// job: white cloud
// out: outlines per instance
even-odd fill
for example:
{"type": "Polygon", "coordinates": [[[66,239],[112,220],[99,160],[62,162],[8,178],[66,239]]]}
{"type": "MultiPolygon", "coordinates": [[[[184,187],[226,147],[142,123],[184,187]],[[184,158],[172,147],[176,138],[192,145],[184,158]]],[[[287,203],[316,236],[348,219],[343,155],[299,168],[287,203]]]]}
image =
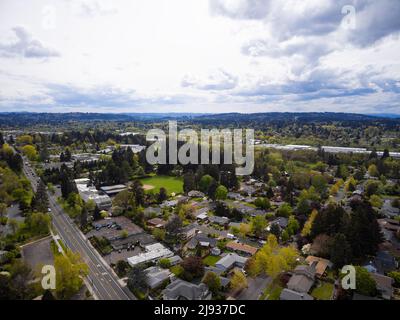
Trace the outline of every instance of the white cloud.
{"type": "Polygon", "coordinates": [[[16,26],[12,28],[12,30],[16,36],[13,40],[6,42],[0,42],[0,55],[4,57],[11,58],[17,57],[34,58],[43,58],[58,57],[59,53],[55,50],[51,48],[47,47],[40,41],[36,39],[33,39],[29,32],[25,28],[21,26],[16,26]]]}
{"type": "Polygon", "coordinates": [[[187,0],[67,0],[49,3],[44,0],[27,2],[3,0],[0,5],[0,79],[0,110],[35,104],[35,110],[44,109],[80,108],[80,110],[137,111],[152,111],[206,111],[211,112],[284,110],[289,111],[327,108],[334,111],[360,101],[356,108],[368,112],[378,106],[392,110],[399,98],[400,65],[398,59],[400,40],[396,38],[400,27],[400,2],[396,0],[337,0],[286,0],[213,0],[209,1],[187,0]],[[354,4],[357,10],[356,30],[345,29],[340,25],[344,17],[340,10],[344,4],[354,4]],[[45,28],[48,11],[53,13],[54,28],[45,28]],[[51,5],[53,10],[43,10],[51,5]]]}

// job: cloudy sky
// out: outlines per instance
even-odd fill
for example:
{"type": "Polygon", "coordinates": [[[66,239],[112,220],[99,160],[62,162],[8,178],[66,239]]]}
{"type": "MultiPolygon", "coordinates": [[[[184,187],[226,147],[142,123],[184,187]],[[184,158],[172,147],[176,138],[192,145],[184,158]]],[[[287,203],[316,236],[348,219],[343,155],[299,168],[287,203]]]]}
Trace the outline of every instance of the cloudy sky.
{"type": "Polygon", "coordinates": [[[400,0],[133,0],[29,0],[0,0],[0,111],[97,112],[255,112],[282,111],[338,111],[364,113],[400,113],[400,0]]]}

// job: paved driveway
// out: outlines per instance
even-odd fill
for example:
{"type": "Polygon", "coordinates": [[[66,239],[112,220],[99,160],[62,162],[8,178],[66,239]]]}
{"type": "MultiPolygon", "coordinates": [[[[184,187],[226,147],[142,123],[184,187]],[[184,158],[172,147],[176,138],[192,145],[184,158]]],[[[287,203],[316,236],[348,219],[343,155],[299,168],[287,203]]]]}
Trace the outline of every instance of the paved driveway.
{"type": "Polygon", "coordinates": [[[255,278],[248,278],[248,288],[241,292],[237,298],[235,299],[240,300],[258,300],[259,296],[262,294],[266,287],[270,284],[272,280],[270,277],[266,276],[259,276],[255,278]]]}

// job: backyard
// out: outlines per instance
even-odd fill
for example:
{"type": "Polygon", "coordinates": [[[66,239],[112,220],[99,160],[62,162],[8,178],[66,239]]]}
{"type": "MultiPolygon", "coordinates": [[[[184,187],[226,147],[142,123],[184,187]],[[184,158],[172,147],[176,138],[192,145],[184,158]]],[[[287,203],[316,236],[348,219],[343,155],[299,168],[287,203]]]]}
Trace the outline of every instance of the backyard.
{"type": "Polygon", "coordinates": [[[326,282],[324,282],[322,283],[312,291],[311,296],[318,300],[330,300],[332,296],[334,286],[333,285],[333,284],[326,282]]]}

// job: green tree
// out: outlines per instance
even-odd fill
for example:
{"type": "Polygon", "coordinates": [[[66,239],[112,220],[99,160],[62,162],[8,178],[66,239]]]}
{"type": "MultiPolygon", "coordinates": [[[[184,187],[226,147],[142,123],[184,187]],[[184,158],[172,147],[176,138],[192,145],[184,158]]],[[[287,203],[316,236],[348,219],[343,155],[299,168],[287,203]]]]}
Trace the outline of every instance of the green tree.
{"type": "Polygon", "coordinates": [[[251,231],[258,237],[259,237],[263,234],[265,229],[267,225],[267,223],[266,219],[262,216],[257,216],[253,218],[251,222],[251,231]]]}
{"type": "Polygon", "coordinates": [[[155,239],[159,241],[163,241],[165,240],[165,236],[166,234],[165,230],[158,228],[154,228],[152,232],[152,234],[155,238],[155,239]]]}
{"type": "Polygon", "coordinates": [[[32,145],[24,145],[26,146],[22,147],[22,152],[27,156],[29,160],[34,161],[36,160],[38,155],[37,152],[36,148],[32,145]]]}
{"type": "Polygon", "coordinates": [[[236,269],[234,269],[232,277],[231,276],[230,287],[235,291],[240,291],[247,287],[248,285],[246,276],[240,270],[236,269]]]}
{"type": "Polygon", "coordinates": [[[158,198],[158,203],[162,203],[164,201],[168,198],[167,190],[163,187],[161,187],[159,191],[158,198]]]}
{"type": "Polygon", "coordinates": [[[266,210],[270,208],[271,205],[269,199],[267,198],[257,198],[254,203],[258,208],[266,210]]]}
{"type": "Polygon", "coordinates": [[[257,252],[249,266],[249,272],[254,275],[262,274],[266,274],[274,278],[281,273],[287,271],[291,270],[296,264],[296,260],[298,257],[298,252],[295,248],[290,246],[284,247],[279,246],[277,239],[274,235],[269,235],[266,244],[257,252]]]}
{"type": "Polygon", "coordinates": [[[304,237],[306,237],[310,235],[313,223],[315,219],[318,214],[318,212],[315,208],[311,213],[308,219],[304,225],[302,230],[301,235],[304,237]]]}
{"type": "Polygon", "coordinates": [[[370,200],[370,203],[373,207],[380,208],[382,207],[383,203],[382,199],[377,195],[376,196],[375,194],[371,196],[369,202],[370,200]]]}
{"type": "Polygon", "coordinates": [[[138,290],[146,290],[147,288],[147,275],[144,271],[144,267],[141,265],[135,265],[130,271],[128,274],[128,280],[127,285],[129,289],[133,292],[135,292],[138,290]]]}
{"type": "Polygon", "coordinates": [[[293,209],[292,208],[288,203],[284,203],[278,208],[277,212],[277,216],[283,217],[287,217],[287,218],[293,213],[293,209]]]}
{"type": "Polygon", "coordinates": [[[388,272],[388,276],[394,279],[394,285],[396,288],[400,288],[400,271],[393,271],[389,273],[388,272]]]}
{"type": "Polygon", "coordinates": [[[226,187],[222,185],[221,185],[217,187],[215,194],[215,198],[218,200],[225,200],[227,197],[228,191],[226,187]]]}
{"type": "Polygon", "coordinates": [[[330,250],[330,254],[331,260],[335,267],[335,268],[339,268],[347,264],[351,261],[352,254],[351,253],[351,247],[346,238],[344,234],[340,233],[339,233],[334,236],[334,237],[330,250]]]}
{"type": "Polygon", "coordinates": [[[205,274],[205,275],[202,280],[202,282],[206,284],[211,292],[214,294],[218,293],[221,287],[221,282],[220,277],[213,272],[209,271],[205,274]]]}
{"type": "Polygon", "coordinates": [[[199,184],[199,189],[203,192],[208,193],[208,190],[211,185],[214,181],[214,178],[209,175],[205,175],[200,179],[199,184]]]}
{"type": "Polygon", "coordinates": [[[68,249],[65,255],[56,255],[54,258],[54,264],[56,271],[56,289],[57,297],[61,299],[68,299],[70,298],[79,291],[83,284],[83,279],[88,273],[88,267],[82,260],[79,253],[74,253],[68,249]]]}
{"type": "Polygon", "coordinates": [[[375,164],[371,164],[368,168],[368,174],[373,177],[377,177],[379,176],[379,172],[376,165],[375,164]]]}
{"type": "Polygon", "coordinates": [[[167,269],[171,267],[171,263],[169,259],[167,258],[163,258],[159,260],[159,264],[161,268],[167,269]]]}
{"type": "Polygon", "coordinates": [[[289,217],[287,229],[286,229],[289,235],[290,236],[295,235],[299,229],[300,227],[299,223],[296,218],[293,215],[289,217]]]}
{"type": "Polygon", "coordinates": [[[355,267],[356,273],[356,287],[355,291],[360,294],[368,296],[375,296],[377,292],[376,291],[376,283],[375,281],[370,274],[365,268],[358,266],[355,267]]]}
{"type": "Polygon", "coordinates": [[[36,211],[44,213],[48,211],[49,203],[46,187],[41,178],[40,180],[37,189],[36,193],[33,199],[34,205],[33,207],[36,211]]]}

